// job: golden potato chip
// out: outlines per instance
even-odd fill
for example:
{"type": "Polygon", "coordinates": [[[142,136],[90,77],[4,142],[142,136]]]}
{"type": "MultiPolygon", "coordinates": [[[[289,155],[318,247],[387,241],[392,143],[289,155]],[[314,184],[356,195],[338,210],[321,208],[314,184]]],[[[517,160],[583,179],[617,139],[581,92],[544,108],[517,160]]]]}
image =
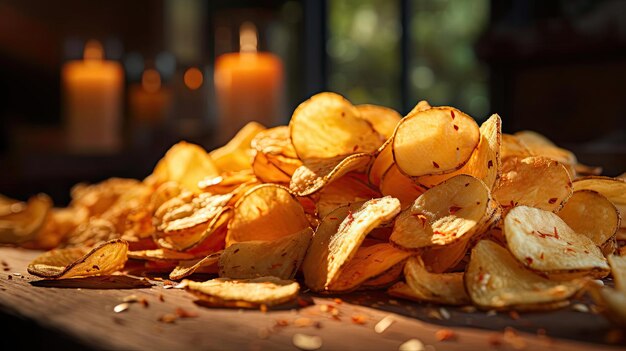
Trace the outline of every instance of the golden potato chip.
{"type": "Polygon", "coordinates": [[[252,168],[251,167],[251,163],[254,151],[251,147],[251,142],[259,132],[265,130],[265,127],[258,123],[253,121],[248,123],[242,128],[237,133],[226,145],[212,151],[210,155],[218,169],[222,172],[229,171],[238,171],[252,168]]]}
{"type": "Polygon", "coordinates": [[[375,198],[380,197],[380,193],[371,188],[360,179],[352,174],[348,174],[324,187],[319,193],[319,198],[315,204],[319,217],[323,218],[335,209],[342,206],[353,203],[366,201],[375,198]]]}
{"type": "Polygon", "coordinates": [[[501,118],[496,114],[494,114],[480,126],[480,140],[478,145],[471,155],[467,163],[459,169],[453,172],[441,175],[425,176],[419,177],[416,181],[427,187],[432,187],[453,176],[459,174],[469,174],[481,180],[487,185],[489,189],[493,189],[501,173],[502,166],[500,157],[501,139],[501,118]]]}
{"type": "Polygon", "coordinates": [[[43,226],[34,238],[32,243],[25,243],[29,248],[42,249],[52,249],[56,247],[82,223],[88,220],[88,210],[83,207],[68,207],[66,208],[53,208],[49,213],[43,226]]]}
{"type": "Polygon", "coordinates": [[[358,153],[346,157],[341,156],[313,161],[305,161],[303,165],[296,170],[291,178],[290,189],[295,192],[298,196],[308,196],[320,190],[326,185],[353,171],[364,171],[371,160],[372,156],[364,153],[358,153]]]}
{"type": "Polygon", "coordinates": [[[418,112],[427,110],[433,107],[425,100],[420,100],[409,113],[408,115],[411,115],[418,112]]]}
{"type": "Polygon", "coordinates": [[[388,287],[399,280],[403,273],[404,263],[406,262],[402,261],[383,272],[365,281],[359,286],[359,290],[374,289],[379,289],[388,287]]]}
{"type": "Polygon", "coordinates": [[[519,206],[512,209],[504,219],[503,231],[506,238],[509,249],[514,256],[528,268],[557,276],[565,276],[588,275],[596,277],[605,277],[609,271],[609,267],[602,253],[592,240],[584,235],[576,233],[557,215],[551,212],[527,206],[519,206]]]}
{"type": "Polygon", "coordinates": [[[160,182],[174,181],[182,185],[185,189],[195,192],[199,192],[198,182],[208,176],[215,176],[219,175],[219,170],[217,165],[209,154],[200,146],[182,141],[174,145],[167,151],[165,155],[157,164],[153,172],[160,182]]]}
{"type": "Polygon", "coordinates": [[[567,165],[575,165],[577,162],[575,155],[570,151],[558,147],[551,141],[544,136],[534,131],[525,130],[515,133],[515,136],[525,144],[535,156],[544,156],[567,165]]]}
{"type": "Polygon", "coordinates": [[[493,196],[503,207],[507,211],[516,206],[521,205],[530,206],[549,211],[558,211],[572,194],[572,184],[569,174],[563,165],[546,157],[539,156],[522,159],[515,159],[510,170],[505,168],[499,182],[493,192],[493,196]]]}
{"type": "Polygon", "coordinates": [[[615,288],[625,294],[626,294],[626,256],[621,256],[611,255],[607,257],[611,268],[611,273],[615,284],[615,288]]]}
{"type": "Polygon", "coordinates": [[[212,253],[203,258],[197,260],[185,261],[180,261],[176,267],[172,271],[169,275],[169,279],[174,280],[179,280],[190,275],[197,272],[200,273],[218,273],[218,261],[223,251],[217,251],[219,252],[212,253]]]}
{"type": "Polygon", "coordinates": [[[528,157],[534,156],[526,144],[520,139],[517,136],[505,133],[502,133],[501,156],[501,160],[506,160],[510,158],[517,158],[522,159],[528,157]]]}
{"type": "Polygon", "coordinates": [[[382,195],[395,197],[400,201],[403,209],[410,207],[417,198],[426,191],[426,189],[409,177],[406,176],[399,171],[398,167],[394,164],[388,169],[382,177],[379,187],[382,195]]]}
{"type": "Polygon", "coordinates": [[[614,237],[620,225],[620,214],[614,205],[605,197],[599,193],[591,190],[580,190],[574,192],[572,196],[561,210],[557,213],[560,218],[564,220],[567,225],[577,233],[582,234],[590,238],[596,245],[601,246],[614,237]]]}
{"type": "Polygon", "coordinates": [[[30,198],[26,204],[18,202],[9,202],[8,209],[4,211],[4,215],[0,216],[0,244],[19,244],[34,239],[45,224],[52,206],[52,200],[46,195],[40,194],[30,198]]]}
{"type": "Polygon", "coordinates": [[[229,222],[226,240],[227,246],[240,242],[254,240],[271,241],[301,231],[310,225],[301,205],[289,190],[283,186],[272,184],[263,184],[255,187],[246,192],[235,205],[233,219],[229,222]]]}
{"type": "Polygon", "coordinates": [[[416,301],[421,302],[421,298],[404,282],[401,281],[396,283],[387,289],[387,293],[391,296],[404,299],[416,301]]]}
{"type": "Polygon", "coordinates": [[[394,165],[392,149],[392,144],[393,138],[390,138],[380,147],[376,154],[374,159],[371,164],[368,170],[368,178],[369,182],[375,186],[379,186],[382,177],[389,168],[394,165]]]}
{"type": "Polygon", "coordinates": [[[296,233],[281,237],[271,241],[259,241],[255,240],[235,243],[226,248],[219,259],[219,273],[220,277],[236,278],[250,278],[266,276],[273,276],[282,279],[293,279],[303,260],[313,233],[311,228],[307,227],[296,233]]]}
{"type": "Polygon", "coordinates": [[[321,291],[326,289],[337,280],[343,267],[353,258],[361,244],[369,232],[380,225],[393,219],[400,210],[400,204],[398,200],[390,197],[369,200],[354,212],[350,205],[338,208],[325,217],[323,219],[316,231],[302,266],[306,285],[314,291],[321,291]]]}
{"type": "Polygon", "coordinates": [[[405,265],[404,270],[406,282],[413,294],[412,299],[421,301],[452,305],[461,305],[468,304],[470,300],[465,290],[463,279],[464,273],[431,273],[427,270],[420,257],[410,257],[405,265]]]}
{"type": "Polygon", "coordinates": [[[587,290],[598,307],[601,312],[612,322],[623,328],[626,328],[626,293],[600,285],[594,282],[589,282],[587,285],[587,290]]]}
{"type": "Polygon", "coordinates": [[[448,245],[442,246],[436,246],[428,248],[422,253],[420,255],[422,261],[429,272],[438,273],[443,273],[455,267],[465,257],[469,244],[469,240],[465,239],[463,240],[459,240],[448,245]]]}
{"type": "Polygon", "coordinates": [[[400,121],[396,129],[392,144],[394,161],[403,173],[410,176],[418,176],[449,173],[462,167],[469,159],[472,153],[479,143],[480,137],[479,127],[471,117],[456,109],[449,107],[435,107],[409,115],[400,121]]]}
{"type": "Polygon", "coordinates": [[[71,194],[72,200],[70,206],[77,207],[84,207],[88,209],[90,216],[99,216],[111,208],[121,195],[140,185],[142,183],[134,179],[115,178],[111,178],[99,183],[91,185],[83,184],[78,184],[71,188],[71,194]]]}
{"type": "Polygon", "coordinates": [[[82,222],[66,239],[66,246],[70,247],[77,246],[92,246],[97,245],[103,242],[120,238],[121,235],[117,231],[114,225],[108,220],[91,216],[86,222],[82,222]]]}
{"type": "Polygon", "coordinates": [[[269,160],[266,154],[257,151],[254,157],[252,164],[252,169],[256,177],[263,182],[268,183],[279,183],[288,184],[291,179],[291,175],[286,173],[269,160]]]}
{"type": "Polygon", "coordinates": [[[597,176],[601,174],[602,174],[602,167],[594,166],[589,166],[584,164],[578,163],[577,162],[574,166],[575,173],[577,177],[592,176],[597,176]]]}
{"type": "MultiPolygon", "coordinates": [[[[574,190],[582,190],[586,189],[595,191],[603,195],[613,203],[619,211],[622,218],[626,215],[626,180],[621,178],[616,178],[597,176],[590,176],[578,179],[573,182],[574,190]]],[[[622,221],[621,224],[622,229],[626,227],[626,221],[622,221]]]]}
{"type": "Polygon", "coordinates": [[[252,140],[250,146],[258,152],[270,155],[281,155],[290,158],[296,159],[298,157],[291,141],[289,126],[277,126],[279,127],[270,128],[259,132],[252,140]]]}
{"type": "Polygon", "coordinates": [[[199,256],[192,253],[186,252],[182,252],[168,249],[158,248],[160,249],[145,250],[133,251],[129,251],[127,255],[130,259],[144,260],[151,261],[177,261],[192,260],[200,258],[199,256]]]}
{"type": "Polygon", "coordinates": [[[370,122],[376,131],[387,139],[392,136],[396,126],[402,117],[398,112],[390,108],[376,105],[365,104],[356,106],[362,118],[370,122]]]}
{"type": "Polygon", "coordinates": [[[229,171],[223,172],[218,176],[210,176],[205,178],[198,183],[198,186],[202,191],[209,192],[213,194],[226,194],[232,192],[243,184],[258,182],[257,178],[251,169],[245,169],[238,171],[229,171]]]}
{"type": "Polygon", "coordinates": [[[410,250],[419,250],[430,247],[447,245],[471,236],[482,227],[482,223],[491,217],[493,208],[490,204],[492,200],[488,189],[482,181],[469,175],[458,175],[430,189],[416,199],[413,205],[402,212],[397,218],[390,238],[390,242],[402,248],[410,250]]]}
{"type": "Polygon", "coordinates": [[[48,279],[61,279],[82,277],[104,275],[109,275],[121,269],[126,264],[128,243],[122,240],[113,240],[104,243],[92,249],[85,247],[80,247],[51,250],[41,255],[31,262],[28,267],[28,272],[36,276],[48,279]]]}
{"type": "Polygon", "coordinates": [[[186,290],[196,296],[206,305],[216,307],[251,308],[257,308],[262,305],[271,306],[282,304],[295,300],[298,295],[299,289],[299,285],[296,281],[284,280],[274,277],[262,277],[251,279],[238,279],[218,278],[203,282],[198,282],[187,280],[182,281],[186,286],[186,290]]]}
{"type": "Polygon", "coordinates": [[[149,203],[149,207],[154,214],[164,203],[180,195],[184,190],[177,182],[170,181],[160,184],[154,191],[151,195],[149,203]]]}
{"type": "Polygon", "coordinates": [[[340,95],[333,93],[320,93],[299,105],[294,112],[289,124],[292,142],[297,154],[301,160],[313,160],[330,158],[342,155],[347,155],[358,152],[368,153],[374,151],[384,142],[384,138],[376,131],[368,121],[360,117],[358,109],[340,95]]]}
{"type": "Polygon", "coordinates": [[[398,249],[387,243],[382,243],[366,247],[359,247],[353,258],[345,264],[345,265],[340,271],[339,277],[333,283],[328,286],[327,290],[334,292],[345,292],[353,290],[366,281],[379,275],[385,272],[406,259],[413,254],[406,251],[398,249]]]}
{"type": "Polygon", "coordinates": [[[233,210],[229,207],[225,207],[219,211],[211,221],[185,230],[178,231],[174,233],[168,233],[157,231],[153,234],[154,242],[161,248],[181,251],[196,250],[201,248],[205,251],[214,252],[223,249],[225,245],[226,226],[233,217],[233,210]]]}
{"type": "Polygon", "coordinates": [[[526,269],[508,250],[489,240],[480,240],[472,250],[470,262],[466,269],[464,280],[467,291],[472,301],[476,306],[486,309],[542,310],[561,308],[569,304],[568,298],[574,295],[584,284],[583,280],[565,281],[553,281],[526,269]]]}

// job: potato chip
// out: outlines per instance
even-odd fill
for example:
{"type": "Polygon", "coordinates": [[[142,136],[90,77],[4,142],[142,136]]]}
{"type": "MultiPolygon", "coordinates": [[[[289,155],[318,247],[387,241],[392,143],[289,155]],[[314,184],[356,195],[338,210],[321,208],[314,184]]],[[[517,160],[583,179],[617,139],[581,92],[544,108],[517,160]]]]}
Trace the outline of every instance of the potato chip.
{"type": "Polygon", "coordinates": [[[291,179],[291,175],[286,173],[269,160],[266,154],[257,151],[254,157],[252,164],[252,169],[256,177],[263,182],[268,183],[277,183],[288,184],[291,179]]]}
{"type": "Polygon", "coordinates": [[[443,246],[436,246],[428,248],[422,253],[420,255],[422,261],[429,272],[438,273],[443,273],[453,268],[465,257],[469,244],[469,240],[459,240],[451,244],[443,246]]]}
{"type": "Polygon", "coordinates": [[[251,279],[238,279],[218,278],[203,282],[198,282],[187,280],[182,281],[186,286],[186,290],[196,296],[206,305],[214,307],[257,308],[262,305],[271,306],[282,304],[295,300],[298,295],[299,290],[299,286],[297,282],[288,280],[284,280],[274,277],[262,277],[251,279]]]}
{"type": "Polygon", "coordinates": [[[392,149],[392,144],[393,138],[390,138],[382,145],[376,153],[375,157],[370,166],[368,170],[368,179],[371,184],[375,186],[379,186],[382,177],[389,168],[394,165],[392,149]]]}
{"type": "Polygon", "coordinates": [[[72,200],[69,206],[78,207],[84,207],[88,209],[90,216],[99,216],[111,208],[121,195],[131,190],[141,184],[139,181],[133,179],[115,178],[111,178],[99,183],[91,185],[83,184],[78,184],[71,188],[71,194],[72,200]]]}
{"type": "Polygon", "coordinates": [[[426,268],[420,257],[410,257],[405,265],[404,272],[406,281],[413,294],[412,299],[421,301],[452,305],[461,305],[468,304],[470,301],[465,289],[463,279],[463,273],[430,273],[426,268]]]}
{"type": "Polygon", "coordinates": [[[504,219],[504,226],[503,231],[512,254],[528,268],[557,276],[565,276],[588,275],[595,277],[605,277],[609,271],[609,267],[600,250],[591,239],[582,234],[578,234],[573,230],[557,215],[551,212],[527,206],[519,206],[512,209],[504,219]]]}
{"type": "Polygon", "coordinates": [[[70,234],[66,240],[66,246],[70,247],[77,246],[92,246],[97,245],[103,242],[120,238],[121,235],[117,231],[114,225],[108,220],[91,216],[87,221],[82,223],[70,234]]]}
{"type": "Polygon", "coordinates": [[[319,217],[323,218],[335,209],[342,206],[353,203],[366,201],[375,198],[380,197],[380,193],[371,188],[357,177],[352,174],[348,174],[324,187],[319,193],[319,198],[315,204],[319,217]]]}
{"type": "Polygon", "coordinates": [[[163,232],[158,231],[153,234],[154,242],[161,248],[182,251],[190,251],[199,249],[203,252],[214,252],[225,248],[226,226],[233,216],[233,210],[228,207],[224,208],[207,224],[200,225],[193,228],[171,234],[166,234],[163,232]]]}
{"type": "Polygon", "coordinates": [[[129,251],[127,255],[130,259],[144,260],[149,261],[177,261],[192,260],[200,258],[199,256],[192,253],[176,251],[174,250],[159,248],[160,249],[145,250],[133,251],[129,251]]]}
{"type": "Polygon", "coordinates": [[[603,314],[612,322],[623,328],[626,328],[626,293],[600,285],[594,282],[589,282],[587,285],[587,290],[603,314]]]}
{"type": "Polygon", "coordinates": [[[277,126],[279,127],[270,128],[262,131],[257,134],[251,142],[251,147],[258,152],[271,155],[282,155],[291,158],[298,158],[292,143],[290,135],[290,131],[288,126],[277,126]]]}
{"type": "Polygon", "coordinates": [[[208,176],[215,176],[219,175],[219,170],[217,165],[209,154],[200,146],[182,141],[174,145],[167,151],[165,155],[157,164],[153,172],[154,175],[158,178],[160,183],[170,181],[174,181],[182,185],[185,189],[195,192],[199,192],[198,182],[208,176]]]}
{"type": "Polygon", "coordinates": [[[347,157],[341,156],[327,159],[323,159],[312,161],[305,161],[303,165],[296,170],[291,179],[290,185],[290,189],[299,196],[308,196],[320,190],[326,185],[340,178],[346,174],[353,171],[364,171],[371,160],[372,156],[364,153],[360,153],[351,155],[347,157]]]}
{"type": "Polygon", "coordinates": [[[392,220],[400,210],[400,204],[398,200],[390,197],[383,197],[368,201],[355,211],[349,206],[337,208],[323,219],[316,231],[302,266],[306,285],[314,291],[322,291],[335,282],[339,276],[342,268],[353,258],[361,244],[369,232],[383,223],[392,220]]]}
{"type": "Polygon", "coordinates": [[[531,151],[536,156],[544,156],[567,165],[574,165],[577,163],[576,156],[570,151],[558,147],[551,141],[544,136],[534,131],[525,130],[515,133],[515,136],[523,142],[531,151]]]}
{"type": "Polygon", "coordinates": [[[615,288],[625,294],[626,294],[626,256],[621,256],[611,255],[607,257],[611,268],[611,273],[615,284],[615,288]]]}
{"type": "Polygon", "coordinates": [[[614,237],[620,225],[620,214],[614,205],[605,197],[599,193],[591,190],[580,190],[574,192],[572,196],[561,210],[557,213],[560,218],[564,220],[567,225],[577,233],[582,234],[590,238],[596,245],[601,246],[614,237]]]}
{"type": "Polygon", "coordinates": [[[83,207],[67,207],[65,208],[53,208],[49,213],[42,228],[38,232],[32,242],[24,243],[24,247],[40,249],[52,249],[56,247],[84,222],[88,220],[88,210],[83,207]]]}
{"type": "Polygon", "coordinates": [[[539,156],[522,159],[514,159],[510,169],[505,168],[499,182],[493,192],[494,197],[506,211],[518,205],[530,206],[549,211],[558,211],[572,194],[572,184],[569,174],[563,165],[546,157],[539,156]]]}
{"type": "MultiPolygon", "coordinates": [[[[573,182],[574,190],[582,190],[586,189],[595,191],[603,195],[611,201],[619,211],[622,218],[626,215],[626,180],[621,178],[615,178],[599,176],[591,176],[578,179],[573,182]]],[[[621,224],[622,229],[626,227],[626,221],[622,221],[621,224]]]]}
{"type": "Polygon", "coordinates": [[[403,173],[410,176],[419,176],[449,173],[462,167],[469,159],[472,153],[479,143],[480,137],[479,127],[471,117],[456,109],[449,107],[437,107],[418,112],[408,116],[401,120],[396,129],[392,144],[394,161],[403,173]]]}
{"type": "Polygon", "coordinates": [[[517,158],[522,159],[528,157],[534,156],[526,144],[520,139],[517,136],[505,133],[502,133],[501,158],[503,161],[512,158],[517,158]]]}
{"type": "Polygon", "coordinates": [[[422,302],[421,298],[409,287],[409,285],[404,282],[398,282],[393,285],[387,289],[387,293],[391,296],[399,298],[422,302]]]}
{"type": "Polygon", "coordinates": [[[329,285],[327,290],[334,292],[347,292],[357,288],[360,284],[385,272],[406,259],[413,254],[406,251],[398,249],[387,243],[382,243],[366,247],[360,247],[352,259],[345,264],[335,282],[329,285]]]}
{"type": "Polygon", "coordinates": [[[253,121],[248,123],[242,128],[237,133],[226,145],[212,151],[210,155],[218,169],[222,172],[229,171],[238,171],[251,168],[251,163],[254,152],[251,146],[251,142],[259,132],[265,130],[265,127],[258,123],[253,121]]]}
{"type": "Polygon", "coordinates": [[[52,200],[46,195],[40,194],[32,197],[25,204],[17,202],[9,202],[8,208],[4,215],[0,216],[0,244],[19,244],[36,238],[37,234],[44,226],[49,215],[50,210],[52,206],[52,200]],[[11,210],[11,208],[18,209],[18,211],[11,210]]]}
{"type": "Polygon", "coordinates": [[[428,190],[417,199],[413,205],[402,212],[397,218],[389,241],[395,245],[408,250],[420,250],[430,247],[447,245],[472,236],[478,230],[482,228],[482,223],[492,216],[490,202],[494,200],[490,198],[489,190],[483,182],[469,175],[458,175],[428,190]]]}
{"type": "Polygon", "coordinates": [[[409,113],[408,115],[411,115],[418,112],[427,110],[433,107],[425,100],[420,100],[409,113]]]}
{"type": "Polygon", "coordinates": [[[409,177],[406,176],[399,171],[398,167],[394,164],[388,169],[382,177],[380,184],[380,190],[382,195],[395,197],[400,201],[403,209],[410,207],[417,198],[426,191],[426,189],[409,177]]]}
{"type": "Polygon", "coordinates": [[[245,193],[235,206],[233,219],[229,222],[226,240],[227,246],[237,242],[256,240],[262,240],[269,241],[299,232],[310,225],[302,207],[298,201],[288,189],[282,186],[273,184],[265,184],[254,187],[245,193]]]}
{"type": "Polygon", "coordinates": [[[218,273],[218,261],[223,251],[217,251],[219,252],[212,253],[203,258],[197,260],[185,261],[180,261],[179,263],[169,275],[169,279],[174,280],[179,280],[190,275],[197,272],[200,273],[218,273]]]}
{"type": "Polygon", "coordinates": [[[470,262],[466,269],[464,280],[467,291],[472,301],[476,306],[487,309],[544,310],[560,308],[569,304],[568,298],[574,295],[584,284],[583,280],[565,281],[553,281],[526,269],[508,250],[489,240],[480,240],[472,250],[470,262]]]}
{"type": "Polygon", "coordinates": [[[205,178],[198,183],[198,187],[205,192],[209,192],[213,194],[227,194],[233,191],[243,184],[258,183],[257,177],[255,175],[252,170],[248,169],[237,171],[229,171],[223,172],[218,176],[210,176],[205,178]]]}
{"type": "Polygon", "coordinates": [[[390,108],[376,105],[365,104],[356,106],[362,118],[370,122],[376,131],[387,139],[392,136],[396,126],[402,117],[398,112],[390,108]]]}
{"type": "Polygon", "coordinates": [[[293,279],[303,260],[313,233],[311,228],[307,227],[296,233],[281,237],[272,241],[249,241],[234,243],[225,249],[219,260],[219,273],[220,277],[236,278],[250,278],[266,276],[273,276],[282,279],[293,279]]]}
{"type": "Polygon", "coordinates": [[[469,174],[481,180],[487,185],[489,189],[493,189],[501,173],[502,166],[500,157],[501,139],[501,118],[496,114],[494,114],[480,126],[480,140],[478,145],[471,155],[467,163],[459,169],[453,172],[442,175],[426,176],[419,177],[417,181],[421,184],[427,187],[432,187],[453,176],[459,174],[469,174]]]}
{"type": "Polygon", "coordinates": [[[85,247],[80,247],[51,250],[41,255],[31,262],[28,267],[28,272],[36,276],[48,279],[61,279],[105,275],[109,275],[121,269],[126,264],[128,243],[122,240],[114,240],[104,243],[92,249],[85,247]]]}
{"type": "Polygon", "coordinates": [[[331,158],[343,155],[347,155],[358,152],[368,153],[376,150],[384,141],[383,137],[378,133],[368,121],[360,117],[360,112],[346,99],[336,93],[320,93],[299,105],[294,112],[289,124],[292,142],[298,156],[302,161],[331,158]]]}
{"type": "Polygon", "coordinates": [[[359,290],[374,289],[379,289],[388,287],[392,284],[398,281],[402,275],[405,262],[401,261],[384,272],[365,281],[359,286],[359,290]]]}
{"type": "Polygon", "coordinates": [[[592,176],[597,176],[602,174],[602,167],[593,166],[589,166],[584,164],[578,163],[577,162],[574,166],[575,173],[577,177],[592,176]]]}

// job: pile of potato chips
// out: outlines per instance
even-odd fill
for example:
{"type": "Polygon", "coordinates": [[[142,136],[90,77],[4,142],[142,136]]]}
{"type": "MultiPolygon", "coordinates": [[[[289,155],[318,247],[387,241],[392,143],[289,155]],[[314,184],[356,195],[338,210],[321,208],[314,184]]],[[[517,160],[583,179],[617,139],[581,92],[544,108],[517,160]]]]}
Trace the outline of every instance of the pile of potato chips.
{"type": "Polygon", "coordinates": [[[302,103],[293,114],[289,125],[267,129],[256,123],[247,124],[227,145],[208,153],[199,146],[183,142],[173,145],[144,181],[114,178],[95,185],[76,185],[72,190],[72,202],[68,208],[53,208],[49,197],[37,195],[25,203],[0,197],[0,242],[51,250],[30,264],[29,273],[49,279],[80,277],[137,269],[167,273],[176,281],[197,272],[218,274],[219,278],[203,282],[184,281],[190,291],[212,306],[246,307],[281,304],[296,299],[300,286],[294,279],[301,273],[305,287],[317,293],[342,293],[366,289],[388,289],[389,294],[416,301],[456,305],[473,305],[485,309],[546,310],[566,306],[572,298],[587,290],[612,320],[626,326],[626,263],[620,243],[626,236],[620,213],[626,212],[626,180],[599,176],[599,169],[579,164],[574,155],[534,132],[524,131],[511,135],[501,133],[501,118],[495,114],[479,126],[473,118],[452,107],[432,107],[423,100],[404,118],[391,109],[372,105],[355,106],[335,93],[321,93],[302,103]],[[613,275],[616,289],[598,285],[599,280],[613,275]]]}

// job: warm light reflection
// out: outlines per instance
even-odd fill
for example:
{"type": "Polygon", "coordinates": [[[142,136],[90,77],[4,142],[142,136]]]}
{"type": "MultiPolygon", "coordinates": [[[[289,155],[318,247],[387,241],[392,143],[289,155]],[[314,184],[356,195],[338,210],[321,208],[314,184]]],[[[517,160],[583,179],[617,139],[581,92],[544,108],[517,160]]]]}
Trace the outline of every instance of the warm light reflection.
{"type": "Polygon", "coordinates": [[[194,67],[188,68],[184,74],[184,82],[187,87],[191,90],[195,90],[199,88],[203,83],[203,75],[201,71],[197,68],[194,67]]]}
{"type": "Polygon", "coordinates": [[[143,72],[142,79],[142,86],[144,90],[148,92],[153,93],[159,90],[161,86],[161,78],[159,72],[154,69],[148,69],[143,72]]]}
{"type": "Polygon", "coordinates": [[[98,60],[98,61],[102,60],[104,55],[104,51],[102,45],[99,41],[92,39],[85,44],[84,53],[84,59],[87,60],[98,60]]]}
{"type": "Polygon", "coordinates": [[[258,42],[256,26],[250,22],[244,22],[240,28],[240,52],[245,53],[249,52],[253,53],[257,52],[257,46],[258,42]]]}

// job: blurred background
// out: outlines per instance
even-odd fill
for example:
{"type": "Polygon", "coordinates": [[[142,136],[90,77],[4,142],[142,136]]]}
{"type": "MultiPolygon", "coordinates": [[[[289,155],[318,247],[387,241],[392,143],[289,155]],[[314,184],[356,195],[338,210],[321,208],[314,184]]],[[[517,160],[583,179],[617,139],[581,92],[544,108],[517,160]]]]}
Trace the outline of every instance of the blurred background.
{"type": "Polygon", "coordinates": [[[80,181],[96,182],[112,176],[144,178],[170,145],[183,138],[211,149],[224,143],[248,120],[257,120],[268,126],[287,123],[295,106],[312,95],[324,90],[339,92],[355,103],[372,103],[392,107],[404,115],[422,98],[434,105],[453,105],[474,117],[479,123],[496,111],[503,119],[505,133],[526,129],[537,130],[578,155],[581,163],[602,166],[606,175],[617,175],[626,169],[626,1],[608,0],[202,0],[57,0],[0,0],[0,193],[22,199],[38,192],[47,192],[59,205],[68,202],[70,187],[80,181]]]}

